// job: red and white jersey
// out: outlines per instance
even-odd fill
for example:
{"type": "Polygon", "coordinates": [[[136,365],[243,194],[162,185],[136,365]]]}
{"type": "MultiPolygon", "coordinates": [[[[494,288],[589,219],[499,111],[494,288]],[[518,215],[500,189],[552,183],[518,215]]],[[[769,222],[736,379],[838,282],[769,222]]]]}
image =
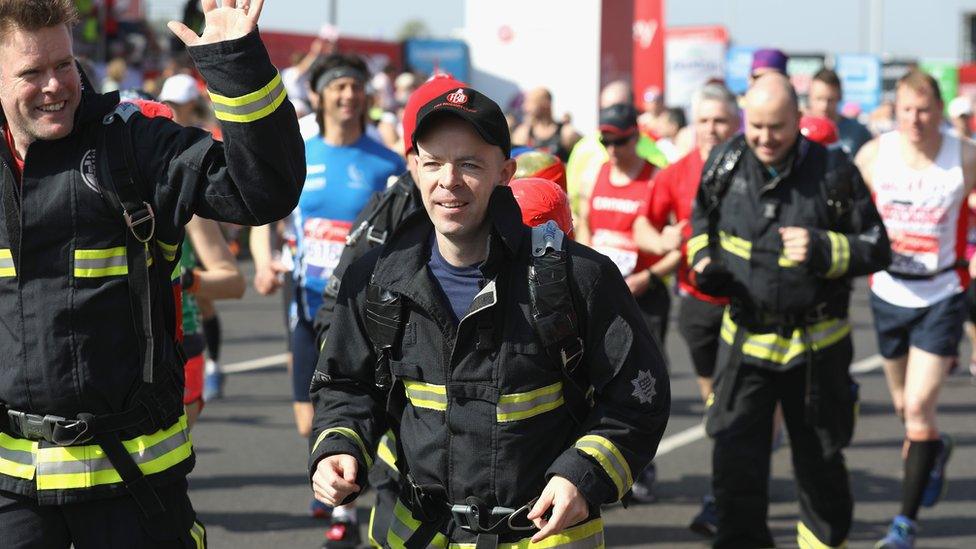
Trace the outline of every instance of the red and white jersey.
{"type": "Polygon", "coordinates": [[[616,185],[610,182],[610,162],[602,166],[591,193],[587,223],[591,234],[591,248],[609,257],[618,267],[624,277],[636,272],[646,269],[658,261],[660,257],[640,252],[633,240],[633,224],[639,213],[647,209],[652,196],[654,167],[646,162],[638,177],[624,185],[616,185]]]}
{"type": "Polygon", "coordinates": [[[872,176],[874,199],[890,239],[892,250],[891,272],[919,276],[934,275],[929,279],[913,280],[892,277],[887,271],[876,273],[871,280],[871,290],[880,298],[895,305],[905,307],[926,307],[962,291],[968,279],[965,269],[951,269],[965,254],[967,222],[964,179],[961,164],[961,141],[951,133],[943,131],[941,147],[934,163],[922,169],[914,169],[906,165],[902,158],[899,132],[890,132],[881,136],[872,176]]]}

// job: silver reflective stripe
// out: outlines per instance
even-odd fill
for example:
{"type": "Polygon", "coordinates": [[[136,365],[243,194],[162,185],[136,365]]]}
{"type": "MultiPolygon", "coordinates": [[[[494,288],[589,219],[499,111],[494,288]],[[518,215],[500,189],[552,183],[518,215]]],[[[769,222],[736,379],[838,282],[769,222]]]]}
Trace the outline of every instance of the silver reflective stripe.
{"type": "Polygon", "coordinates": [[[557,383],[552,385],[524,393],[508,395],[502,395],[497,406],[497,419],[502,422],[526,419],[553,409],[557,407],[563,403],[562,383],[557,383]]]}
{"type": "Polygon", "coordinates": [[[267,94],[255,100],[244,105],[234,106],[224,104],[214,101],[212,105],[215,112],[222,114],[241,116],[246,116],[273,105],[279,96],[284,90],[283,82],[278,78],[277,85],[267,94]]]}
{"type": "Polygon", "coordinates": [[[34,454],[27,451],[14,450],[0,447],[0,460],[5,460],[23,465],[32,466],[34,465],[34,454]]]}
{"type": "MultiPolygon", "coordinates": [[[[106,456],[78,461],[41,462],[37,464],[37,475],[45,475],[80,473],[87,473],[115,469],[106,456]]],[[[129,453],[137,465],[149,462],[162,456],[178,448],[189,440],[184,431],[179,431],[173,435],[146,449],[142,452],[129,453]]]]}
{"type": "Polygon", "coordinates": [[[12,257],[8,257],[0,256],[0,269],[14,269],[15,265],[12,257]]]}
{"type": "Polygon", "coordinates": [[[115,267],[125,267],[127,263],[125,254],[123,255],[110,257],[93,259],[84,259],[76,258],[75,263],[75,267],[79,269],[105,269],[115,267]]]}
{"type": "Polygon", "coordinates": [[[567,543],[554,546],[563,549],[591,549],[599,547],[604,547],[604,538],[603,531],[602,529],[594,535],[580,540],[577,540],[567,543]]]}
{"type": "Polygon", "coordinates": [[[623,493],[630,488],[630,475],[628,467],[620,462],[615,455],[600,443],[582,437],[575,445],[575,447],[583,450],[588,449],[596,452],[603,456],[610,465],[616,474],[617,479],[621,480],[623,493]]]}

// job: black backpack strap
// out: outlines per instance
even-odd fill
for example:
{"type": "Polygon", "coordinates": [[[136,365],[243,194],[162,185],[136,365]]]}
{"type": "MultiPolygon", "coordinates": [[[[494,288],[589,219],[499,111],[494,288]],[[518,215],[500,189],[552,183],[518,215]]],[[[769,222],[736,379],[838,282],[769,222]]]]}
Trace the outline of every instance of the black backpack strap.
{"type": "Polygon", "coordinates": [[[848,217],[853,208],[854,197],[853,180],[853,171],[854,167],[846,153],[838,147],[828,147],[824,175],[824,193],[833,228],[844,231],[848,217]]]}
{"type": "Polygon", "coordinates": [[[390,362],[393,349],[399,344],[405,322],[404,311],[402,304],[402,298],[399,294],[389,291],[371,281],[367,288],[365,308],[365,329],[377,355],[377,360],[375,374],[375,382],[378,389],[383,392],[389,392],[393,382],[390,367],[390,362]]]}
{"type": "Polygon", "coordinates": [[[108,168],[108,184],[101,187],[102,193],[113,206],[120,210],[125,227],[129,290],[134,323],[140,336],[140,349],[143,360],[143,381],[151,384],[154,380],[153,364],[155,353],[153,329],[152,287],[149,268],[150,258],[157,265],[157,272],[163,268],[162,258],[155,251],[155,216],[151,205],[143,199],[135,178],[139,172],[135,164],[129,119],[140,110],[136,105],[129,103],[120,103],[115,110],[103,119],[104,131],[100,132],[98,151],[102,158],[101,163],[108,168]]]}
{"type": "Polygon", "coordinates": [[[721,257],[718,252],[720,245],[718,231],[718,226],[720,218],[720,208],[721,202],[730,185],[739,161],[747,146],[744,136],[737,135],[717,153],[703,171],[700,187],[704,195],[708,225],[707,229],[709,254],[713,261],[717,261],[721,257]]]}
{"type": "Polygon", "coordinates": [[[578,369],[584,353],[584,346],[578,317],[571,293],[569,255],[564,249],[564,235],[554,220],[532,228],[531,259],[528,275],[528,285],[530,301],[530,309],[537,333],[548,355],[559,365],[568,389],[564,396],[569,403],[570,414],[579,425],[583,419],[575,415],[578,411],[588,409],[590,396],[589,383],[584,380],[586,374],[578,369]]]}

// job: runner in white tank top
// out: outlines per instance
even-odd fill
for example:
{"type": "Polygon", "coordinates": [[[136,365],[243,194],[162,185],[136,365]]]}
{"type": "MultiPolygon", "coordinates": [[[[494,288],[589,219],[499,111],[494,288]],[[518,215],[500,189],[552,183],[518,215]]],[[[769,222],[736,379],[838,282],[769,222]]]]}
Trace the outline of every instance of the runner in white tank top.
{"type": "Polygon", "coordinates": [[[919,507],[935,505],[946,482],[945,467],[951,453],[953,439],[938,430],[936,419],[937,401],[940,388],[957,353],[966,311],[963,290],[975,265],[971,262],[967,270],[958,264],[965,254],[967,218],[963,211],[976,174],[976,145],[943,130],[943,105],[937,81],[917,69],[900,78],[896,86],[896,108],[897,130],[885,134],[863,146],[855,160],[866,182],[871,188],[891,243],[893,260],[887,272],[875,273],[871,283],[871,303],[880,352],[896,413],[904,420],[906,435],[901,509],[895,517],[886,537],[877,543],[875,549],[914,548],[919,507]]]}
{"type": "Polygon", "coordinates": [[[897,130],[879,136],[876,160],[871,178],[876,206],[885,224],[892,247],[892,263],[888,270],[877,273],[871,278],[871,291],[886,302],[903,307],[927,307],[962,291],[968,282],[966,269],[953,269],[965,253],[967,217],[964,213],[965,186],[961,164],[961,141],[955,136],[943,130],[941,148],[933,163],[923,169],[913,169],[904,162],[901,150],[901,135],[897,130]],[[918,279],[906,279],[897,275],[907,275],[918,279]]]}

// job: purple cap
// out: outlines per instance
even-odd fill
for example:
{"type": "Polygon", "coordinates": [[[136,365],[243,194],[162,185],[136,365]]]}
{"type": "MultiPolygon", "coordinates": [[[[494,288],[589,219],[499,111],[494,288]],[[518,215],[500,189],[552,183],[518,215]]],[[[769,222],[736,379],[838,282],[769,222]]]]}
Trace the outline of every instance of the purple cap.
{"type": "Polygon", "coordinates": [[[759,49],[754,52],[751,67],[751,72],[754,72],[758,69],[765,68],[775,69],[785,75],[787,71],[787,63],[788,57],[781,50],[775,49],[759,49]]]}

